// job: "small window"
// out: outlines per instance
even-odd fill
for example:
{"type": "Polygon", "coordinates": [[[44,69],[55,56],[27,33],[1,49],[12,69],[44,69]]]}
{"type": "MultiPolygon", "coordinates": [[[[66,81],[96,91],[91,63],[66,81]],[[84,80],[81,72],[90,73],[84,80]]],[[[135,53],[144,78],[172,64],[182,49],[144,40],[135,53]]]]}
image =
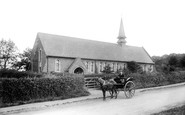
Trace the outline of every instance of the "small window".
{"type": "Polygon", "coordinates": [[[86,68],[89,66],[86,64],[88,64],[86,60],[84,63],[86,68]]]}
{"type": "Polygon", "coordinates": [[[102,62],[99,63],[99,68],[100,72],[103,71],[102,62]]]}
{"type": "Polygon", "coordinates": [[[115,71],[115,63],[113,63],[113,71],[115,71]]]}
{"type": "Polygon", "coordinates": [[[150,65],[149,70],[151,73],[153,71],[153,67],[154,66],[150,65]]]}
{"type": "Polygon", "coordinates": [[[127,69],[126,68],[125,64],[123,64],[123,70],[127,69]]]}
{"type": "Polygon", "coordinates": [[[39,53],[39,62],[43,61],[42,60],[42,50],[40,48],[39,53]]]}
{"type": "Polygon", "coordinates": [[[106,64],[104,62],[103,64],[103,68],[102,69],[104,70],[106,64]]]}
{"type": "Polygon", "coordinates": [[[94,64],[95,63],[91,62],[91,72],[94,72],[94,64]]]}
{"type": "Polygon", "coordinates": [[[60,61],[61,60],[57,59],[55,61],[55,72],[60,72],[60,61]]]}
{"type": "Polygon", "coordinates": [[[113,69],[114,71],[114,66],[112,62],[110,65],[112,71],[113,69]]]}
{"type": "Polygon", "coordinates": [[[90,63],[86,62],[86,67],[89,72],[89,64],[90,63]]]}
{"type": "Polygon", "coordinates": [[[88,70],[89,68],[89,63],[87,61],[86,66],[88,70]]]}
{"type": "Polygon", "coordinates": [[[117,63],[114,63],[114,70],[116,73],[117,69],[117,63]]]}

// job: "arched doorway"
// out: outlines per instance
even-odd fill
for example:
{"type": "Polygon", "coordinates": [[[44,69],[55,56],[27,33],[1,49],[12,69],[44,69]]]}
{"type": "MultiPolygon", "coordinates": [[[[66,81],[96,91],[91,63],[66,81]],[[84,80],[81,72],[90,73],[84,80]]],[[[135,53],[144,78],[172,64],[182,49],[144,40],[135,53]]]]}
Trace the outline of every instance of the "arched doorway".
{"type": "Polygon", "coordinates": [[[79,67],[75,69],[74,72],[76,74],[83,74],[84,72],[84,70],[80,67],[79,67]]]}

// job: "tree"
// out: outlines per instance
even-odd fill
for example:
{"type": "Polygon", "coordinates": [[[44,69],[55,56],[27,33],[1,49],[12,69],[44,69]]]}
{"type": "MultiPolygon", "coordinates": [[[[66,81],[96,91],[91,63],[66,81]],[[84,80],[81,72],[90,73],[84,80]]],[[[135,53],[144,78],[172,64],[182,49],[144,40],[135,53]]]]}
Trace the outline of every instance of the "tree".
{"type": "Polygon", "coordinates": [[[141,66],[134,61],[130,61],[132,62],[128,62],[127,65],[128,70],[133,73],[138,72],[142,71],[141,70],[141,66]]]}
{"type": "Polygon", "coordinates": [[[155,63],[156,70],[159,72],[163,72],[167,73],[172,71],[176,71],[180,70],[180,71],[185,69],[185,54],[177,54],[171,53],[173,54],[166,55],[160,56],[162,57],[157,56],[153,56],[152,58],[155,63]]]}
{"type": "Polygon", "coordinates": [[[20,53],[19,55],[20,61],[15,62],[13,65],[14,68],[18,70],[22,70],[27,71],[31,70],[31,55],[32,49],[28,48],[26,48],[21,55],[20,53]]]}
{"type": "Polygon", "coordinates": [[[172,66],[176,67],[178,62],[177,58],[175,57],[177,56],[171,56],[169,59],[168,63],[171,67],[172,66]]]}
{"type": "Polygon", "coordinates": [[[105,66],[103,71],[101,72],[108,74],[113,72],[111,69],[110,65],[109,64],[105,66]]]}
{"type": "Polygon", "coordinates": [[[15,51],[17,51],[17,47],[16,47],[14,42],[9,39],[8,41],[7,41],[3,39],[0,41],[0,68],[7,69],[8,66],[12,64],[12,62],[13,62],[15,61],[17,56],[17,52],[15,51]]]}

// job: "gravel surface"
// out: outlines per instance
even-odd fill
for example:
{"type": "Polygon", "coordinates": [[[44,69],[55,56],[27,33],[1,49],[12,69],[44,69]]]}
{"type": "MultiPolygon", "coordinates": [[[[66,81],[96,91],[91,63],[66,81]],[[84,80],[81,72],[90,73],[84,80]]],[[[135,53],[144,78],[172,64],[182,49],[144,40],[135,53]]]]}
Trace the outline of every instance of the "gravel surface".
{"type": "MultiPolygon", "coordinates": [[[[179,105],[185,103],[185,85],[180,86],[168,88],[154,90],[150,90],[143,92],[139,92],[137,91],[135,96],[134,97],[130,99],[126,99],[123,92],[120,92],[118,97],[117,99],[113,99],[107,98],[107,100],[103,102],[102,98],[100,99],[81,101],[77,102],[68,104],[64,104],[39,110],[39,109],[33,111],[29,111],[19,112],[20,111],[14,112],[14,114],[12,115],[124,115],[148,115],[168,109],[179,105]]],[[[101,92],[97,92],[98,94],[101,92]]]]}

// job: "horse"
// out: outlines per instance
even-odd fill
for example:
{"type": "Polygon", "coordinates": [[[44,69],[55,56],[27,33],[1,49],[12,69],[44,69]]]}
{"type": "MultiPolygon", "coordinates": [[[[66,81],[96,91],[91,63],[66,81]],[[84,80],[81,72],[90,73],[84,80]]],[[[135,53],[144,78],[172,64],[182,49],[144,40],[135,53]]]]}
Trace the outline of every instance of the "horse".
{"type": "Polygon", "coordinates": [[[114,84],[116,84],[116,83],[113,79],[107,80],[105,80],[100,77],[98,78],[97,79],[97,80],[100,85],[101,91],[102,89],[103,96],[103,100],[107,99],[106,98],[106,91],[109,91],[111,96],[112,99],[114,96],[114,92],[115,94],[115,98],[117,98],[117,92],[116,88],[114,84]]]}

